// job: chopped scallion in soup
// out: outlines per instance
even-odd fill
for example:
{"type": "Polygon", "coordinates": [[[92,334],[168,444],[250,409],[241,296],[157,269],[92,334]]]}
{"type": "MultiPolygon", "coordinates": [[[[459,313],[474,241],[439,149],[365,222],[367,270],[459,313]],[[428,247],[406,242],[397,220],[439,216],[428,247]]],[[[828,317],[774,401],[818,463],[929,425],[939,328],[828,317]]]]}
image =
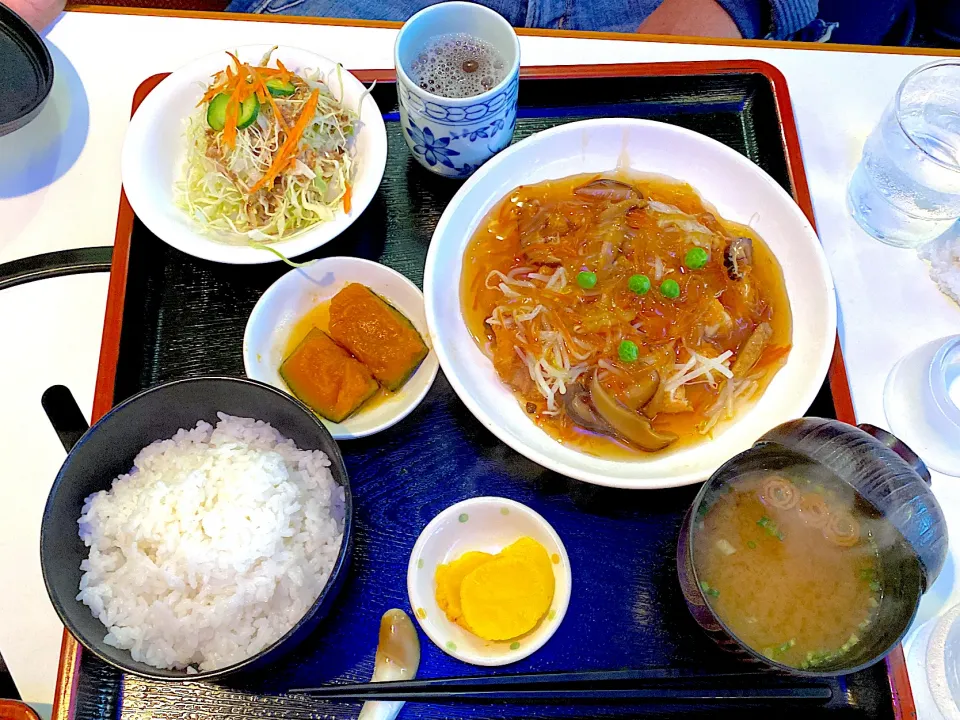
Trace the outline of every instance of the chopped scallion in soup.
{"type": "Polygon", "coordinates": [[[774,661],[804,670],[830,664],[860,642],[861,636],[875,619],[883,590],[877,567],[877,545],[870,527],[875,521],[859,508],[850,491],[837,485],[836,489],[782,473],[768,473],[740,478],[701,515],[694,532],[694,558],[701,589],[715,613],[740,641],[774,661]]]}

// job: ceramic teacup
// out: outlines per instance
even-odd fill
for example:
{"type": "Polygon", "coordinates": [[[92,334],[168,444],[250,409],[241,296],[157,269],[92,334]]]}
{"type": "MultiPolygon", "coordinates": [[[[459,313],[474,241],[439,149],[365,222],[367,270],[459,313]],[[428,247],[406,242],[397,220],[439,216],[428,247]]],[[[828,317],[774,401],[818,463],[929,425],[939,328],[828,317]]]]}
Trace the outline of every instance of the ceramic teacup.
{"type": "Polygon", "coordinates": [[[401,29],[395,45],[395,60],[401,124],[405,141],[416,159],[431,172],[451,178],[466,178],[495,154],[509,145],[513,135],[516,120],[520,57],[518,37],[509,23],[497,13],[483,6],[469,2],[445,2],[425,8],[410,18],[401,29]],[[499,54],[507,70],[503,80],[485,93],[466,98],[446,98],[419,87],[410,77],[409,70],[417,57],[435,37],[463,33],[488,42],[499,54]]]}

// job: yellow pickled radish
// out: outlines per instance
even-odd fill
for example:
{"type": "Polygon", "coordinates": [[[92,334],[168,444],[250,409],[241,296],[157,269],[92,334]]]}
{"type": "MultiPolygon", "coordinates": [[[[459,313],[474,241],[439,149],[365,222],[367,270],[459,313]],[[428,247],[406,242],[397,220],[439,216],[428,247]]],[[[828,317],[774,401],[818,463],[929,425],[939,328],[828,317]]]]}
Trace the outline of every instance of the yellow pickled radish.
{"type": "Polygon", "coordinates": [[[529,561],[534,569],[541,577],[548,590],[549,599],[548,604],[552,601],[555,589],[555,578],[551,560],[545,548],[537,541],[529,537],[522,537],[501,551],[497,557],[515,557],[529,561]]]}
{"type": "Polygon", "coordinates": [[[449,563],[439,565],[436,570],[436,598],[438,605],[451,622],[460,622],[462,613],[460,601],[460,588],[463,580],[468,574],[481,565],[494,559],[494,556],[486,552],[470,551],[449,563]]]}
{"type": "Polygon", "coordinates": [[[464,578],[460,590],[460,596],[463,618],[473,633],[486,640],[495,641],[507,640],[521,636],[533,629],[548,611],[552,598],[552,588],[547,585],[541,572],[537,570],[536,564],[526,559],[513,557],[499,557],[477,567],[464,578]]]}

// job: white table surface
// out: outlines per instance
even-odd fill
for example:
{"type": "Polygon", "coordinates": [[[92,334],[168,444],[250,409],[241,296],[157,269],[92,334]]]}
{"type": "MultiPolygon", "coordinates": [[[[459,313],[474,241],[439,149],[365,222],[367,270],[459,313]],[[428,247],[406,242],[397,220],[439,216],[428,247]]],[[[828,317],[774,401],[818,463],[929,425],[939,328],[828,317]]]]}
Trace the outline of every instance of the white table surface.
{"type": "MultiPolygon", "coordinates": [[[[56,80],[49,104],[32,124],[0,140],[0,263],[41,252],[113,243],[121,182],[118,162],[134,89],[149,75],[173,69],[209,51],[251,43],[273,42],[309,48],[336,59],[351,69],[391,67],[395,30],[286,23],[74,12],[63,15],[45,38],[56,62],[56,80]]],[[[960,332],[960,309],[938,292],[914,253],[885,247],[864,234],[845,211],[845,189],[866,137],[904,75],[932,57],[904,54],[836,52],[785,48],[522,36],[523,65],[757,58],[777,66],[788,79],[820,234],[836,280],[841,310],[840,332],[858,420],[885,426],[881,387],[897,358],[930,339],[960,332]]],[[[62,629],[45,595],[38,560],[39,525],[44,500],[64,454],[40,407],[40,395],[50,384],[68,384],[86,411],[91,408],[107,287],[106,273],[42,281],[0,292],[0,461],[0,506],[4,511],[0,531],[0,577],[6,578],[0,600],[0,649],[25,700],[41,705],[52,701],[62,629]]],[[[921,605],[920,621],[960,600],[953,553],[945,571],[921,605]]],[[[960,485],[940,476],[933,480],[954,537],[960,539],[960,485]]]]}

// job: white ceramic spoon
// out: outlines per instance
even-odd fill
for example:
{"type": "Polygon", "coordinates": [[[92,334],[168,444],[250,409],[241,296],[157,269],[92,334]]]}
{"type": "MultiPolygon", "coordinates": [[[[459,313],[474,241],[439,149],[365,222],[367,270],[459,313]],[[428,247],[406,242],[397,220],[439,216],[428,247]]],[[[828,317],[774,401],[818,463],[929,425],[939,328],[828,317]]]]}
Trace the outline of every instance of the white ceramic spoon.
{"type": "MultiPolygon", "coordinates": [[[[375,658],[375,664],[371,682],[378,682],[406,680],[414,679],[418,670],[420,659],[420,644],[416,629],[410,618],[402,609],[391,609],[384,614],[381,620],[378,645],[375,658]]],[[[358,720],[394,720],[405,703],[401,701],[367,701],[362,707],[358,720]]]]}

